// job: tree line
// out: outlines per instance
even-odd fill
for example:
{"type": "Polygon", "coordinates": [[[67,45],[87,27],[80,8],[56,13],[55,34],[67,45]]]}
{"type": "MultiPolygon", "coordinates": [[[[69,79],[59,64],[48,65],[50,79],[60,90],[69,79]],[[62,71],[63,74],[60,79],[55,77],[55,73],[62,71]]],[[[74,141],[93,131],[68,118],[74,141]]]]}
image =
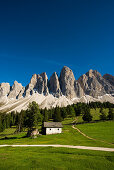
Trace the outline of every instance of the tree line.
{"type": "Polygon", "coordinates": [[[10,113],[0,113],[0,132],[4,131],[7,128],[9,128],[13,126],[16,126],[16,132],[20,132],[27,128],[28,130],[28,136],[34,127],[37,128],[38,128],[39,121],[41,123],[46,122],[50,120],[52,120],[56,122],[60,122],[64,120],[64,118],[72,118],[77,116],[82,115],[83,120],[89,122],[92,120],[92,116],[90,110],[91,109],[101,108],[100,109],[100,119],[103,120],[114,120],[114,104],[112,104],[108,102],[101,103],[99,102],[83,103],[79,103],[71,105],[69,105],[66,107],[61,107],[61,108],[57,106],[57,107],[49,109],[39,109],[39,107],[37,103],[36,102],[32,102],[31,104],[30,102],[28,109],[26,110],[21,110],[21,112],[14,112],[14,111],[10,113]],[[109,109],[108,115],[106,115],[104,109],[107,108],[109,109]]]}

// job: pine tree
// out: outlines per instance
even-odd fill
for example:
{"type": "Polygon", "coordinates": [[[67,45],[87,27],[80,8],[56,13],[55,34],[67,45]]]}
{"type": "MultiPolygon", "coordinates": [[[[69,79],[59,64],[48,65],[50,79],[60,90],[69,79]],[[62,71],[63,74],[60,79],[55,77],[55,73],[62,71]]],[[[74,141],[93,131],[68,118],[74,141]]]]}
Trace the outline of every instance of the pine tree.
{"type": "Polygon", "coordinates": [[[58,107],[55,108],[54,117],[54,122],[61,122],[62,120],[61,113],[60,112],[60,108],[58,107]]]}
{"type": "Polygon", "coordinates": [[[44,118],[43,117],[43,122],[48,122],[48,112],[46,108],[45,108],[43,112],[44,118]]]}
{"type": "Polygon", "coordinates": [[[114,109],[113,108],[109,108],[108,117],[109,120],[114,120],[114,109]]]}
{"type": "Polygon", "coordinates": [[[0,114],[0,132],[4,131],[3,130],[2,119],[1,112],[0,114]]]}
{"type": "Polygon", "coordinates": [[[17,129],[17,132],[22,132],[24,127],[24,124],[25,112],[26,111],[22,110],[21,111],[18,115],[17,129]]]}
{"type": "Polygon", "coordinates": [[[92,116],[90,112],[90,110],[91,109],[87,108],[86,107],[85,112],[82,118],[83,118],[84,121],[90,122],[92,120],[92,116]]]}
{"type": "Polygon", "coordinates": [[[28,129],[28,131],[27,135],[29,136],[31,132],[33,129],[34,128],[36,128],[37,130],[38,126],[38,122],[41,121],[42,117],[40,113],[39,107],[37,103],[33,101],[34,102],[30,103],[28,108],[26,112],[26,119],[24,123],[25,125],[28,129]]]}
{"type": "Polygon", "coordinates": [[[75,117],[75,111],[73,106],[70,106],[69,109],[70,118],[71,116],[72,118],[75,117]]]}
{"type": "Polygon", "coordinates": [[[64,107],[60,109],[61,115],[63,119],[67,117],[67,113],[65,107],[64,107]]]}

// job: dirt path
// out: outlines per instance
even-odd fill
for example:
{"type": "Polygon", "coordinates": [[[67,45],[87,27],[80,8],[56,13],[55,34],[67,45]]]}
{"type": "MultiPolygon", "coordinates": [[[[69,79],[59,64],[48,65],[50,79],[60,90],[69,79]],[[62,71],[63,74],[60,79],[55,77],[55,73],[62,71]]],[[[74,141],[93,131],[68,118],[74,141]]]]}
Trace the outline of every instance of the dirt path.
{"type": "Polygon", "coordinates": [[[75,129],[81,134],[87,138],[93,140],[97,140],[88,136],[82,132],[77,128],[73,125],[72,124],[72,128],[75,129]]]}
{"type": "Polygon", "coordinates": [[[69,148],[79,149],[90,150],[105,151],[114,152],[114,148],[109,148],[99,147],[95,147],[81,146],[66,145],[0,145],[0,147],[53,147],[62,148],[60,147],[69,148]]]}
{"type": "MultiPolygon", "coordinates": [[[[106,142],[106,141],[101,140],[92,138],[88,136],[81,131],[79,131],[81,130],[77,128],[73,125],[72,124],[72,128],[76,130],[81,134],[87,138],[95,141],[99,141],[107,144],[114,145],[114,144],[106,142]]],[[[71,123],[75,123],[76,126],[76,123],[77,119],[76,119],[71,123]]]]}

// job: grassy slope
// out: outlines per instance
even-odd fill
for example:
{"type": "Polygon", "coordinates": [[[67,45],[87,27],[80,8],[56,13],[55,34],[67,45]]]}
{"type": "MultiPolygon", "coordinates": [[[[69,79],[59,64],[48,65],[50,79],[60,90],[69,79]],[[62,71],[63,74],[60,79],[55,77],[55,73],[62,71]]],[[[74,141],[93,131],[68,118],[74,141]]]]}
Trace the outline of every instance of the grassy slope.
{"type": "MultiPolygon", "coordinates": [[[[84,133],[89,136],[96,139],[101,140],[105,140],[103,141],[109,142],[114,144],[114,121],[106,121],[104,122],[90,123],[84,124],[80,124],[76,126],[78,128],[84,133]]],[[[114,145],[113,146],[114,148],[114,145]]]]}
{"type": "MultiPolygon", "coordinates": [[[[114,146],[109,144],[103,143],[102,143],[99,141],[94,141],[83,136],[81,134],[71,127],[71,125],[72,119],[67,119],[63,122],[64,128],[63,127],[63,132],[62,134],[48,135],[42,135],[35,139],[28,138],[24,138],[24,137],[26,133],[27,132],[23,132],[19,134],[13,134],[9,135],[16,129],[7,129],[2,133],[0,135],[0,144],[59,144],[74,145],[91,146],[112,147],[114,146]],[[4,137],[5,133],[8,138],[9,139],[4,139],[4,137]]],[[[92,124],[87,125],[89,124],[76,125],[80,128],[83,128],[82,132],[88,126],[90,125],[91,126],[94,124],[92,123],[92,124]]],[[[110,131],[112,131],[112,134],[110,133],[107,134],[110,136],[108,142],[112,142],[113,130],[110,131]]],[[[95,126],[92,133],[98,131],[98,133],[100,129],[101,128],[97,128],[97,124],[99,123],[96,123],[96,126],[97,130],[96,131],[95,126]]],[[[104,124],[103,135],[104,135],[106,131],[109,127],[107,128],[107,126],[105,131],[105,126],[104,124]]],[[[114,121],[113,123],[112,121],[110,129],[113,129],[114,125],[114,121]]],[[[102,124],[106,122],[100,122],[102,124]]],[[[110,126],[110,120],[109,122],[109,126],[110,126]]],[[[99,133],[98,134],[97,134],[99,138],[99,133]]],[[[88,130],[89,132],[89,128],[87,128],[88,130]]],[[[85,130],[84,132],[86,132],[85,130]]],[[[100,124],[99,125],[100,127],[100,124]]]]}
{"type": "Polygon", "coordinates": [[[42,169],[50,169],[48,170],[55,169],[53,170],[63,169],[61,170],[67,169],[88,170],[92,169],[99,170],[103,169],[104,170],[113,170],[114,168],[114,153],[109,152],[80,150],[64,148],[50,148],[52,147],[46,148],[14,148],[8,147],[6,148],[0,148],[0,169],[4,170],[5,169],[9,169],[7,170],[14,169],[37,169],[35,168],[42,169]]]}

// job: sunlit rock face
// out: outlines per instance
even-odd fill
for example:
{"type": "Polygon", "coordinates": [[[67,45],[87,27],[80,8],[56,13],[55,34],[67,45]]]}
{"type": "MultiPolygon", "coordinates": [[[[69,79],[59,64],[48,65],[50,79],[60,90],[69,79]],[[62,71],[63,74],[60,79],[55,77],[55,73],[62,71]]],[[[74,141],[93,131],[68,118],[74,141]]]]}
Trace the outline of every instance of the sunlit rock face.
{"type": "Polygon", "coordinates": [[[61,90],[63,94],[64,95],[69,98],[73,98],[76,97],[75,91],[74,87],[75,81],[74,75],[71,69],[65,66],[64,66],[62,70],[61,69],[60,80],[60,84],[61,90]]]}
{"type": "Polygon", "coordinates": [[[1,83],[0,86],[0,97],[7,96],[9,94],[10,90],[10,84],[8,83],[1,83]]]}
{"type": "Polygon", "coordinates": [[[112,103],[114,103],[114,76],[107,74],[105,74],[102,78],[102,75],[96,70],[90,70],[86,73],[81,76],[78,80],[75,80],[75,78],[72,70],[66,66],[65,65],[62,69],[59,77],[56,72],[53,73],[49,80],[48,79],[46,72],[44,72],[40,74],[33,74],[29,84],[25,87],[24,88],[21,84],[16,81],[14,83],[12,87],[11,87],[9,83],[1,83],[0,86],[0,112],[9,111],[15,110],[20,111],[23,109],[27,109],[29,103],[33,101],[36,101],[39,105],[40,108],[50,108],[58,106],[61,107],[65,107],[74,103],[80,102],[84,102],[87,103],[93,101],[97,101],[104,102],[108,101],[112,103]]]}
{"type": "Polygon", "coordinates": [[[16,98],[19,94],[23,87],[22,84],[21,84],[16,81],[15,80],[13,85],[14,86],[12,86],[8,96],[8,98],[16,98]]]}
{"type": "Polygon", "coordinates": [[[105,94],[109,94],[113,93],[114,89],[114,88],[108,81],[104,79],[98,71],[94,70],[89,70],[87,73],[82,75],[78,80],[78,82],[79,82],[81,86],[84,91],[85,94],[88,95],[95,97],[102,96],[105,94]]]}
{"type": "Polygon", "coordinates": [[[84,95],[84,91],[81,86],[79,82],[75,80],[74,85],[74,90],[76,94],[76,97],[80,98],[81,97],[84,95]]]}
{"type": "Polygon", "coordinates": [[[47,87],[48,82],[48,78],[45,72],[44,72],[40,74],[34,74],[31,79],[30,82],[26,87],[25,92],[25,96],[27,96],[31,95],[35,92],[39,92],[37,93],[47,95],[49,94],[48,85],[47,87]]]}
{"type": "Polygon", "coordinates": [[[58,97],[62,95],[60,87],[59,79],[57,74],[55,71],[50,78],[49,85],[49,92],[55,96],[58,97]]]}
{"type": "Polygon", "coordinates": [[[109,82],[113,87],[114,85],[114,76],[113,76],[109,74],[105,74],[104,76],[103,74],[103,78],[109,82]]]}

